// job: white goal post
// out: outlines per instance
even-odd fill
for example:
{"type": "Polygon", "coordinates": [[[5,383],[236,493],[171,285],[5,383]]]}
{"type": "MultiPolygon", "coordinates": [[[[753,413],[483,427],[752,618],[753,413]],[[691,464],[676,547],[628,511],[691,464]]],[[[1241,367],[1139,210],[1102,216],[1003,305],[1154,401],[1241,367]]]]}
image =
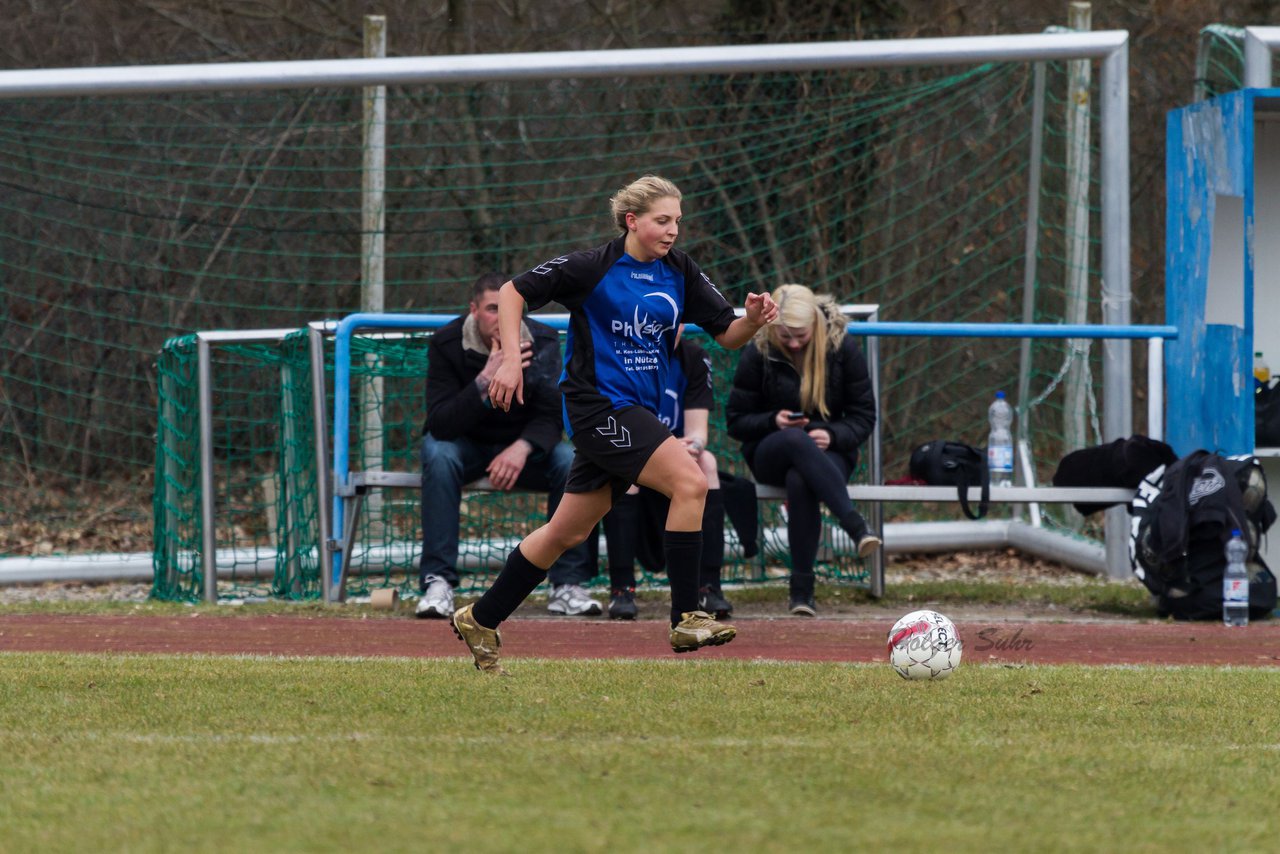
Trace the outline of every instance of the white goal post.
{"type": "Polygon", "coordinates": [[[1269,88],[1272,84],[1273,53],[1280,45],[1280,27],[1246,27],[1244,31],[1244,66],[1243,85],[1247,88],[1269,88]]]}
{"type": "MultiPolygon", "coordinates": [[[[1102,305],[1104,326],[1129,326],[1131,298],[1129,75],[1128,32],[1104,31],[760,45],[324,60],[11,70],[0,72],[0,99],[282,89],[310,87],[357,87],[572,78],[617,78],[901,67],[973,65],[991,62],[1035,62],[1094,60],[1099,63],[1100,189],[1102,278],[1107,290],[1102,305]]],[[[1126,339],[1107,339],[1102,345],[1103,391],[1102,433],[1107,441],[1133,432],[1131,346],[1126,339]]],[[[1123,510],[1106,516],[1108,563],[1117,567],[1126,560],[1123,510]]],[[[1253,35],[1268,28],[1250,28],[1253,35]]]]}

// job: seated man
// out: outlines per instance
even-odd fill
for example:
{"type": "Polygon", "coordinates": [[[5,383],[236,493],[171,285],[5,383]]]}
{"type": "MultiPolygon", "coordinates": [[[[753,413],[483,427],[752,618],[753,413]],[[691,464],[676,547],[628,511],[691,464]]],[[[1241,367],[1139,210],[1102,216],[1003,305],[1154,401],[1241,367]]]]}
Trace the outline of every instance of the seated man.
{"type": "MultiPolygon", "coordinates": [[[[561,440],[561,396],[556,382],[562,366],[558,332],[529,318],[522,323],[521,335],[524,370],[524,403],[513,402],[508,412],[491,407],[487,386],[503,359],[498,333],[498,291],[507,278],[497,273],[485,273],[473,284],[469,313],[439,328],[430,339],[424,434],[421,446],[423,551],[420,566],[421,597],[415,614],[424,618],[450,618],[454,610],[453,590],[459,583],[457,564],[462,485],[486,475],[497,490],[524,489],[549,491],[549,515],[559,503],[574,450],[561,440]]],[[[565,615],[598,615],[604,609],[580,586],[596,574],[586,543],[566,552],[547,574],[553,587],[548,610],[565,615]]]]}

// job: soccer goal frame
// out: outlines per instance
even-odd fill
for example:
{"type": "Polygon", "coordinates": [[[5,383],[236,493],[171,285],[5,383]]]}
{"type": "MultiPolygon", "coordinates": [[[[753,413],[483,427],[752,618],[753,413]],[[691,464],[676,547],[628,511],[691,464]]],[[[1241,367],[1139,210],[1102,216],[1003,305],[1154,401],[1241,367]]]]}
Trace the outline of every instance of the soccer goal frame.
{"type": "MultiPolygon", "coordinates": [[[[1104,325],[1122,327],[1130,325],[1131,281],[1128,49],[1127,31],[1105,31],[758,45],[323,60],[15,70],[0,72],[0,99],[332,87],[364,87],[419,84],[450,84],[568,78],[616,78],[969,65],[996,62],[1098,61],[1100,68],[1099,142],[1102,276],[1108,296],[1102,303],[1104,325]]],[[[1108,441],[1132,433],[1132,365],[1129,339],[1116,337],[1103,340],[1103,434],[1108,441]]],[[[1107,517],[1108,543],[1119,542],[1124,521],[1107,517]]],[[[1280,33],[1273,28],[1250,28],[1252,43],[1280,33]]]]}

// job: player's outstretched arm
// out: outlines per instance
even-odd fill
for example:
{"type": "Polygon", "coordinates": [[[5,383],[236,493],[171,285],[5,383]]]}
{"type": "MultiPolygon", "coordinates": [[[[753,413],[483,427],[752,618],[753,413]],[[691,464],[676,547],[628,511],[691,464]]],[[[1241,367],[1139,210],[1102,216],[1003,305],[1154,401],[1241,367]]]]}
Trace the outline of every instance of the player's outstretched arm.
{"type": "Polygon", "coordinates": [[[525,299],[516,289],[512,281],[508,281],[499,289],[499,336],[504,359],[490,383],[489,396],[495,407],[508,411],[513,400],[523,406],[523,367],[520,342],[520,326],[525,306],[525,299]]]}
{"type": "Polygon", "coordinates": [[[735,350],[741,348],[764,326],[775,321],[778,315],[778,308],[768,293],[758,294],[748,293],[745,304],[746,314],[734,320],[727,329],[714,339],[725,349],[735,350]]]}

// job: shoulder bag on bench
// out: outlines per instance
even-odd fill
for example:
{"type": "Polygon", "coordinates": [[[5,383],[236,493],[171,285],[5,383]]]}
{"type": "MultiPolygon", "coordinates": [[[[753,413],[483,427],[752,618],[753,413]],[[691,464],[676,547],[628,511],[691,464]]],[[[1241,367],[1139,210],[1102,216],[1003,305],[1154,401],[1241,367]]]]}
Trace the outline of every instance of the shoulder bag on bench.
{"type": "Polygon", "coordinates": [[[986,457],[979,449],[963,443],[945,440],[935,440],[916,447],[910,456],[909,469],[912,477],[932,485],[955,485],[958,489],[958,497],[962,510],[969,519],[982,519],[988,513],[990,496],[990,483],[986,457]],[[981,485],[981,496],[976,512],[970,506],[968,499],[969,487],[981,485]]]}

